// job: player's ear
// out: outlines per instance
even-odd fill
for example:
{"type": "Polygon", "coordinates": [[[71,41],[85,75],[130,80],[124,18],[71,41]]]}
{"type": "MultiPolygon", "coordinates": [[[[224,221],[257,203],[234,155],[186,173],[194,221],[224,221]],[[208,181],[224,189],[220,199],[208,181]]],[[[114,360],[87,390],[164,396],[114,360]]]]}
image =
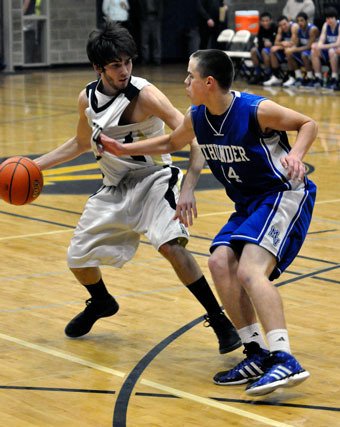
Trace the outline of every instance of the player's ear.
{"type": "Polygon", "coordinates": [[[104,68],[103,67],[96,64],[93,64],[93,69],[94,69],[96,73],[100,75],[104,70],[104,68]]]}
{"type": "Polygon", "coordinates": [[[208,76],[206,79],[206,85],[208,86],[212,86],[214,84],[215,80],[212,76],[208,76]]]}

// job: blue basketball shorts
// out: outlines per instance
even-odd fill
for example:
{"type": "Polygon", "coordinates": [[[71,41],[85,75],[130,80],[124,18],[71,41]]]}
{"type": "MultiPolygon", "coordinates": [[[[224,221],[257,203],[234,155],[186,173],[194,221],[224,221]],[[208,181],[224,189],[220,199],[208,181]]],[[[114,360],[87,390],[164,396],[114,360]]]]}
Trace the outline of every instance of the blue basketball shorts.
{"type": "Polygon", "coordinates": [[[311,220],[316,194],[316,185],[309,180],[306,188],[303,183],[297,190],[289,190],[278,193],[272,194],[256,202],[252,202],[247,208],[238,208],[232,215],[213,240],[210,250],[211,254],[219,245],[230,246],[236,253],[241,254],[244,244],[249,243],[256,244],[266,249],[276,257],[277,263],[269,278],[271,280],[278,278],[283,271],[289,266],[297,255],[305,239],[311,220]]]}
{"type": "Polygon", "coordinates": [[[295,59],[298,64],[303,65],[304,63],[302,57],[304,56],[309,58],[310,60],[311,56],[311,50],[307,50],[300,52],[296,52],[293,54],[293,58],[295,59]]]}

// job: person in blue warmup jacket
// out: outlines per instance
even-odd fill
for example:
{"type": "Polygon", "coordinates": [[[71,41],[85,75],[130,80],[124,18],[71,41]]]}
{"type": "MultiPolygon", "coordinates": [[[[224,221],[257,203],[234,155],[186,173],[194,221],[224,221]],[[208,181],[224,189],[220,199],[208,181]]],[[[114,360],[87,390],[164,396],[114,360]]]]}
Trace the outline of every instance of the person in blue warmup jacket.
{"type": "MultiPolygon", "coordinates": [[[[234,74],[232,62],[226,53],[220,50],[198,50],[190,56],[186,80],[186,91],[192,103],[181,125],[170,134],[124,145],[102,133],[98,145],[99,149],[118,156],[157,154],[178,151],[196,137],[202,153],[213,174],[224,185],[227,195],[235,204],[235,211],[213,240],[210,250],[209,267],[217,290],[225,308],[236,327],[243,343],[246,358],[230,370],[217,373],[214,378],[215,384],[230,385],[249,383],[245,392],[252,396],[268,394],[279,387],[296,385],[309,377],[309,372],[303,368],[291,353],[281,296],[273,283],[296,257],[305,238],[311,219],[316,193],[316,185],[306,177],[303,158],[317,136],[317,125],[311,118],[257,95],[230,90],[234,74]],[[285,131],[297,131],[296,139],[292,149],[285,131]],[[266,343],[262,331],[262,327],[266,335],[266,343]]],[[[185,224],[191,225],[196,212],[188,201],[198,179],[198,175],[186,186],[188,197],[183,192],[177,206],[176,216],[185,224]]]]}

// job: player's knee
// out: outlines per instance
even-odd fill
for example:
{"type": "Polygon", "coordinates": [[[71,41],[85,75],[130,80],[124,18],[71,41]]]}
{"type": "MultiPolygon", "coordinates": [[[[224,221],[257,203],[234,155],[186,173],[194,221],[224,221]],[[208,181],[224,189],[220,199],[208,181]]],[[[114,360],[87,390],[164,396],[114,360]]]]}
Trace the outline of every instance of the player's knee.
{"type": "Polygon", "coordinates": [[[250,288],[256,279],[254,277],[253,271],[248,267],[242,263],[240,263],[237,270],[237,278],[239,282],[240,282],[243,288],[248,289],[250,288]]]}
{"type": "Polygon", "coordinates": [[[180,245],[176,238],[174,240],[167,242],[160,246],[158,250],[163,257],[169,260],[176,258],[182,254],[186,251],[184,247],[180,245]]]}
{"type": "Polygon", "coordinates": [[[208,262],[208,266],[210,271],[213,276],[216,276],[225,275],[227,271],[227,263],[225,257],[218,253],[218,251],[216,251],[209,257],[208,262]]]}

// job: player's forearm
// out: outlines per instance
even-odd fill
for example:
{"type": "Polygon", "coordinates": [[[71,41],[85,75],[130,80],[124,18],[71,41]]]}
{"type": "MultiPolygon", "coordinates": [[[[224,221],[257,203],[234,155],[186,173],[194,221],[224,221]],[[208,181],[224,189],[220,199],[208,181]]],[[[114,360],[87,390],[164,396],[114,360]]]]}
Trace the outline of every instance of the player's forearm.
{"type": "Polygon", "coordinates": [[[40,166],[41,170],[44,170],[53,167],[59,164],[64,163],[73,159],[77,157],[83,153],[88,151],[88,147],[84,147],[77,143],[75,138],[72,138],[59,147],[54,150],[39,157],[33,160],[40,166]]]}
{"type": "Polygon", "coordinates": [[[318,130],[318,126],[314,120],[310,119],[310,120],[304,123],[300,128],[294,145],[290,153],[297,156],[302,161],[304,157],[313,143],[317,135],[318,130]]]}
{"type": "Polygon", "coordinates": [[[191,146],[189,166],[182,186],[182,190],[187,190],[194,191],[200,176],[201,171],[204,167],[205,161],[204,157],[198,145],[193,143],[191,146]]]}
{"type": "Polygon", "coordinates": [[[106,136],[105,134],[101,134],[99,143],[102,147],[103,151],[105,151],[117,156],[145,155],[154,155],[161,154],[170,153],[177,150],[176,146],[172,144],[171,140],[170,135],[164,135],[157,137],[147,139],[132,143],[122,144],[115,140],[106,136]]]}

